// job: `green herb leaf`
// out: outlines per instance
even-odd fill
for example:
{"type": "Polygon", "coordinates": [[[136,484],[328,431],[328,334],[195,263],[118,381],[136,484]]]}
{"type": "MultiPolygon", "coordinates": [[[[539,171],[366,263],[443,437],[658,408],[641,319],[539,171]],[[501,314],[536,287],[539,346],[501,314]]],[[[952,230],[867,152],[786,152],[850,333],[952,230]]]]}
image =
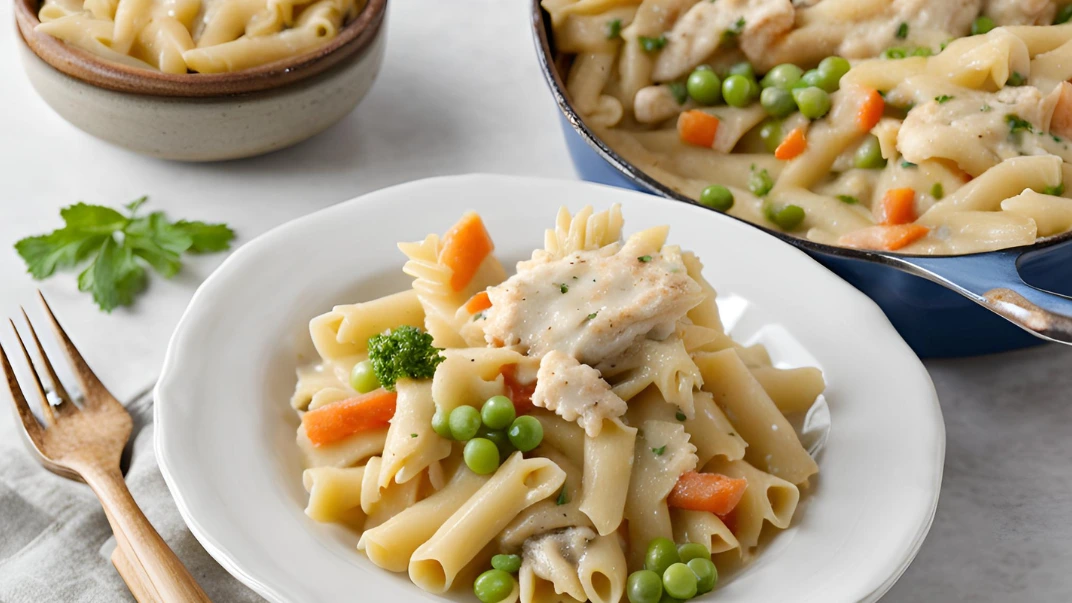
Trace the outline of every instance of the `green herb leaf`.
{"type": "Polygon", "coordinates": [[[566,294],[569,290],[569,288],[567,284],[563,283],[559,287],[562,294],[566,294]]]}
{"type": "Polygon", "coordinates": [[[1026,77],[1020,73],[1015,71],[1008,77],[1007,84],[1010,86],[1016,87],[1023,86],[1026,82],[1026,77]]]}
{"type": "Polygon", "coordinates": [[[650,255],[645,255],[637,258],[639,262],[644,263],[648,263],[652,261],[652,256],[650,255]]]}
{"type": "Polygon", "coordinates": [[[859,203],[859,201],[856,197],[849,195],[838,195],[837,199],[842,202],[850,205],[859,203]]]}
{"type": "Polygon", "coordinates": [[[191,238],[192,243],[188,251],[194,253],[210,253],[228,250],[235,235],[234,231],[225,224],[210,224],[199,221],[183,221],[175,222],[174,226],[182,231],[191,238]]]}
{"type": "Polygon", "coordinates": [[[678,104],[682,105],[686,103],[688,99],[687,85],[683,82],[677,81],[668,84],[668,88],[678,104]]]}
{"type": "Polygon", "coordinates": [[[597,317],[598,311],[589,314],[586,319],[586,321],[589,321],[597,317]]]}
{"type": "Polygon", "coordinates": [[[949,101],[954,99],[956,97],[949,95],[944,95],[944,94],[934,98],[938,104],[943,104],[949,101]]]}
{"type": "Polygon", "coordinates": [[[901,164],[900,164],[903,169],[909,169],[918,167],[918,165],[914,163],[910,162],[906,160],[902,160],[901,164]]]}
{"type": "Polygon", "coordinates": [[[607,26],[606,38],[609,40],[613,40],[620,37],[621,28],[622,24],[621,19],[615,19],[608,21],[607,26]]]}
{"type": "Polygon", "coordinates": [[[418,436],[418,434],[416,433],[411,433],[410,436],[412,438],[417,438],[418,436]]]}
{"type": "Polygon", "coordinates": [[[988,104],[984,104],[979,111],[984,112],[990,112],[992,111],[992,107],[988,104]]]}
{"type": "Polygon", "coordinates": [[[1047,195],[1058,196],[1062,196],[1065,191],[1065,187],[1063,182],[1055,186],[1048,186],[1043,189],[1043,194],[1047,195]]]}
{"type": "Polygon", "coordinates": [[[566,504],[570,502],[567,489],[567,484],[564,482],[562,488],[556,500],[556,505],[561,506],[566,504]]]}
{"type": "Polygon", "coordinates": [[[907,22],[902,22],[898,27],[896,31],[896,37],[899,39],[907,39],[909,31],[909,26],[907,22]]]}
{"type": "Polygon", "coordinates": [[[648,53],[652,53],[665,47],[667,43],[667,39],[664,34],[657,37],[638,36],[638,41],[644,51],[648,53]]]}
{"type": "Polygon", "coordinates": [[[80,291],[91,293],[94,300],[103,311],[108,312],[121,305],[130,305],[137,293],[144,289],[146,282],[145,270],[135,261],[132,251],[116,242],[111,236],[105,238],[95,259],[78,277],[78,286],[80,291]]]}
{"type": "Polygon", "coordinates": [[[1011,135],[1012,134],[1022,131],[1033,132],[1033,127],[1031,123],[1021,118],[1015,114],[1006,114],[1005,120],[1009,127],[1011,135]]]}
{"type": "Polygon", "coordinates": [[[663,455],[665,451],[667,446],[665,445],[662,446],[658,448],[653,448],[651,449],[655,456],[661,456],[663,455]]]}
{"type": "Polygon", "coordinates": [[[675,418],[679,421],[685,421],[687,418],[685,414],[680,411],[676,411],[675,418]]]}
{"type": "Polygon", "coordinates": [[[944,188],[941,182],[937,182],[932,185],[930,192],[931,196],[936,200],[941,200],[944,196],[944,188]]]}

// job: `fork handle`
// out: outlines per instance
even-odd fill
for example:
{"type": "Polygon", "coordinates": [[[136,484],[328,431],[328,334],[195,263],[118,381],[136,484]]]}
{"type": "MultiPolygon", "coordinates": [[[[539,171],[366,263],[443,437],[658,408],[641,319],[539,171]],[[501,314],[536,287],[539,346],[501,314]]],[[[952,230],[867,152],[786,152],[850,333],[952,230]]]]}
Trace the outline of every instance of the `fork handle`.
{"type": "Polygon", "coordinates": [[[139,561],[151,586],[163,602],[191,602],[212,603],[182,563],[149,522],[131,495],[119,470],[93,467],[81,471],[82,476],[95,493],[106,511],[106,515],[118,539],[125,539],[129,547],[129,554],[139,561]]]}

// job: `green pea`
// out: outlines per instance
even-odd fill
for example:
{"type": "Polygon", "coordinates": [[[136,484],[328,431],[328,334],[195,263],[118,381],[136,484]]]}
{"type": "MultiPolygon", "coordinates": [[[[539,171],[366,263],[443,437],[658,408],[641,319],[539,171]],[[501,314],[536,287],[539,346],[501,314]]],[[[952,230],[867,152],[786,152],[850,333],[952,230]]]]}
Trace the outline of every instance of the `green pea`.
{"type": "Polygon", "coordinates": [[[985,34],[994,29],[996,25],[992,18],[984,15],[981,15],[974,20],[971,26],[971,35],[978,35],[985,34]]]}
{"type": "Polygon", "coordinates": [[[752,101],[752,88],[754,81],[742,75],[735,74],[727,77],[722,84],[722,94],[726,103],[735,107],[745,107],[752,101]]]}
{"type": "Polygon", "coordinates": [[[760,138],[769,152],[773,153],[783,140],[781,122],[774,120],[769,120],[761,126],[759,133],[760,138]]]}
{"type": "Polygon", "coordinates": [[[873,135],[868,135],[856,150],[854,157],[854,163],[857,168],[866,169],[880,169],[885,167],[887,162],[883,157],[881,151],[881,145],[877,137],[873,135]]]}
{"type": "Polygon", "coordinates": [[[718,75],[710,68],[704,69],[697,68],[689,76],[686,82],[686,88],[689,96],[698,103],[710,106],[721,102],[722,98],[722,82],[718,75]]]}
{"type": "Polygon", "coordinates": [[[474,437],[477,433],[481,424],[480,413],[476,408],[466,405],[462,405],[451,411],[449,418],[449,425],[451,433],[454,439],[460,441],[467,441],[474,437]]]}
{"type": "Polygon", "coordinates": [[[350,384],[358,393],[367,393],[379,388],[381,385],[373,370],[371,361],[365,360],[354,365],[350,375],[350,384]]]}
{"type": "Polygon", "coordinates": [[[507,432],[510,443],[521,452],[528,452],[537,447],[542,442],[543,436],[543,429],[542,425],[535,417],[524,415],[515,419],[510,426],[507,432]]]}
{"type": "Polygon", "coordinates": [[[659,603],[683,603],[683,600],[679,599],[673,597],[668,594],[664,593],[659,603]]]}
{"type": "Polygon", "coordinates": [[[663,581],[663,586],[666,593],[675,598],[685,600],[692,598],[697,594],[698,586],[698,581],[697,577],[687,565],[679,562],[673,564],[665,570],[662,577],[663,581]]]}
{"type": "Polygon", "coordinates": [[[510,595],[514,588],[514,578],[508,573],[499,569],[491,569],[480,574],[476,579],[473,586],[474,592],[478,599],[483,603],[498,603],[505,599],[510,595]]]}
{"type": "Polygon", "coordinates": [[[510,573],[517,573],[519,570],[522,563],[522,560],[520,556],[515,554],[497,554],[492,557],[491,564],[494,569],[501,570],[510,573]]]}
{"type": "Polygon", "coordinates": [[[769,87],[775,87],[787,90],[800,81],[804,71],[799,67],[793,64],[786,63],[777,66],[771,69],[763,79],[762,86],[769,87]]]}
{"type": "Polygon", "coordinates": [[[717,568],[710,559],[696,558],[687,562],[688,567],[692,570],[697,579],[697,594],[703,594],[714,589],[718,579],[717,568]]]}
{"type": "Polygon", "coordinates": [[[627,597],[630,603],[660,603],[663,595],[663,588],[661,576],[653,571],[649,570],[639,570],[630,574],[627,580],[627,597]]]}
{"type": "Polygon", "coordinates": [[[811,87],[820,87],[823,82],[822,74],[816,69],[812,69],[805,72],[802,76],[800,82],[798,82],[798,87],[802,88],[811,87]]]}
{"type": "Polygon", "coordinates": [[[755,170],[754,165],[752,171],[749,177],[748,184],[749,190],[754,194],[761,197],[765,196],[773,189],[774,181],[766,169],[755,170]]]}
{"type": "Polygon", "coordinates": [[[674,542],[665,537],[660,537],[651,541],[647,550],[645,558],[645,569],[650,570],[662,575],[665,570],[672,565],[680,561],[674,542]]]}
{"type": "Polygon", "coordinates": [[[751,79],[755,79],[754,67],[749,62],[745,61],[734,64],[728,69],[728,75],[741,75],[751,79]]]}
{"type": "Polygon", "coordinates": [[[780,208],[770,205],[766,206],[764,210],[767,218],[781,229],[785,231],[791,231],[799,227],[806,217],[804,210],[799,206],[790,204],[780,208]]]}
{"type": "Polygon", "coordinates": [[[698,543],[687,543],[678,547],[678,553],[683,564],[695,559],[699,558],[711,560],[711,554],[706,547],[698,543]]]}
{"type": "Polygon", "coordinates": [[[760,101],[763,108],[769,115],[776,117],[785,117],[797,110],[797,106],[791,93],[780,88],[774,87],[768,87],[761,92],[760,101]]]}
{"type": "Polygon", "coordinates": [[[513,452],[513,447],[510,442],[505,430],[494,430],[485,426],[480,429],[476,437],[486,439],[495,444],[500,454],[500,459],[505,459],[509,454],[513,452]]]}
{"type": "Polygon", "coordinates": [[[481,417],[484,424],[493,429],[503,429],[509,426],[516,416],[516,412],[513,403],[508,397],[501,395],[490,397],[483,405],[481,411],[481,417]]]}
{"type": "Polygon", "coordinates": [[[716,184],[706,187],[702,192],[700,198],[700,203],[705,206],[723,212],[727,211],[734,206],[734,197],[732,193],[729,189],[721,185],[716,184]]]}
{"type": "Polygon", "coordinates": [[[434,432],[441,437],[448,439],[453,439],[453,435],[451,431],[449,418],[450,414],[438,409],[433,416],[431,424],[434,432]]]}
{"type": "Polygon", "coordinates": [[[499,451],[495,443],[490,440],[483,438],[473,438],[468,441],[465,446],[463,452],[463,457],[466,464],[473,472],[479,475],[486,475],[494,472],[499,467],[499,451]]]}
{"type": "Polygon", "coordinates": [[[819,64],[817,69],[823,82],[826,84],[823,88],[829,91],[836,90],[842,77],[850,71],[851,65],[848,60],[837,56],[832,56],[824,59],[819,64]]]}
{"type": "Polygon", "coordinates": [[[817,87],[806,87],[808,88],[797,89],[793,91],[793,96],[802,114],[809,119],[818,119],[826,115],[829,111],[831,107],[831,100],[829,94],[825,91],[817,87]]]}
{"type": "Polygon", "coordinates": [[[1064,24],[1072,20],[1072,3],[1061,7],[1057,12],[1053,22],[1054,25],[1064,24]]]}

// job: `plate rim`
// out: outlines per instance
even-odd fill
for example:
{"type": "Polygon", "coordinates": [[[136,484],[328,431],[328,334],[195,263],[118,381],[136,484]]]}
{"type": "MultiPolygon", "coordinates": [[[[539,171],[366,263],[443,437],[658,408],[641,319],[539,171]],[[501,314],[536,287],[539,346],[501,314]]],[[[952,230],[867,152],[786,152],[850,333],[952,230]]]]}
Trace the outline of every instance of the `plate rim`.
{"type": "MultiPolygon", "coordinates": [[[[229,255],[197,288],[169,340],[160,375],[153,389],[154,452],[162,475],[183,520],[199,543],[228,573],[272,603],[293,603],[301,600],[279,585],[270,585],[241,563],[239,556],[229,550],[199,522],[182,492],[182,488],[174,474],[167,445],[170,441],[163,426],[168,388],[179,360],[182,335],[202,310],[199,303],[218,282],[225,283],[231,268],[299,225],[329,219],[333,214],[349,212],[351,208],[378,196],[404,193],[406,189],[440,184],[467,182],[479,185],[489,182],[549,184],[612,191],[625,197],[645,194],[604,185],[575,180],[479,173],[417,179],[372,191],[280,224],[246,242],[229,255]]],[[[800,250],[772,236],[769,241],[805,258],[830,278],[823,285],[841,289],[840,294],[854,298],[852,304],[870,315],[868,320],[878,322],[891,336],[891,342],[902,347],[901,352],[912,359],[914,368],[927,386],[926,401],[932,414],[934,433],[932,495],[927,514],[909,546],[904,549],[899,564],[887,578],[859,601],[877,601],[893,587],[915,559],[933,524],[941,492],[946,444],[945,423],[935,387],[925,367],[900,336],[875,302],[800,250]]],[[[735,228],[748,228],[733,220],[725,220],[735,228]]],[[[704,215],[712,215],[702,209],[693,207],[704,215]]],[[[688,204],[673,204],[688,209],[688,204]]]]}

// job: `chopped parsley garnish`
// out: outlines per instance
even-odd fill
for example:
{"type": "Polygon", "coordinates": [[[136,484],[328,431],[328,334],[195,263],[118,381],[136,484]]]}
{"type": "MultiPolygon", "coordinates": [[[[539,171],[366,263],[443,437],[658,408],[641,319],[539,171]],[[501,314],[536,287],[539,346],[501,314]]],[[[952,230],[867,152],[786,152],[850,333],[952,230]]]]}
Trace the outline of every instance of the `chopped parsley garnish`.
{"type": "Polygon", "coordinates": [[[850,195],[846,195],[837,195],[837,199],[842,202],[850,205],[859,203],[859,200],[855,197],[850,195]]]}
{"type": "Polygon", "coordinates": [[[909,31],[909,26],[907,22],[902,22],[898,27],[896,31],[896,37],[899,39],[907,39],[909,31]]]}
{"type": "Polygon", "coordinates": [[[662,447],[657,448],[653,448],[651,449],[655,456],[661,456],[663,455],[665,451],[667,446],[663,445],[662,447]]]}
{"type": "Polygon", "coordinates": [[[675,418],[679,421],[685,421],[687,418],[685,414],[680,411],[676,411],[675,418]]]}
{"type": "Polygon", "coordinates": [[[1018,72],[1014,72],[1008,77],[1007,84],[1014,87],[1023,86],[1026,82],[1026,77],[1018,72]]]}
{"type": "Polygon", "coordinates": [[[444,360],[439,348],[432,346],[433,336],[418,328],[404,325],[375,336],[368,339],[369,358],[372,364],[374,373],[381,384],[387,391],[394,391],[397,380],[402,378],[429,379],[433,377],[437,366],[444,360]]]}
{"type": "Polygon", "coordinates": [[[644,263],[648,263],[652,261],[652,256],[650,255],[643,255],[645,256],[640,256],[637,258],[639,262],[644,263]]]}
{"type": "Polygon", "coordinates": [[[561,506],[566,504],[570,502],[567,489],[567,485],[564,483],[560,492],[556,500],[556,505],[561,506]]]}
{"type": "Polygon", "coordinates": [[[726,44],[736,40],[739,35],[743,32],[746,24],[744,17],[739,17],[731,27],[723,32],[720,39],[721,43],[726,44]]]}
{"type": "Polygon", "coordinates": [[[672,82],[668,84],[668,88],[677,103],[681,105],[685,104],[687,102],[688,96],[687,88],[685,83],[679,81],[677,82],[672,82]]]}
{"type": "Polygon", "coordinates": [[[944,196],[944,188],[941,182],[937,182],[932,185],[930,192],[931,196],[936,200],[941,200],[944,196]]]}
{"type": "Polygon", "coordinates": [[[1009,126],[1011,135],[1021,131],[1034,132],[1033,127],[1031,123],[1021,118],[1015,114],[1006,114],[1005,120],[1009,126]]]}
{"type": "Polygon", "coordinates": [[[419,435],[415,433],[411,433],[410,436],[412,438],[417,438],[418,436],[419,435]]]}
{"type": "Polygon", "coordinates": [[[990,112],[992,111],[992,107],[988,104],[983,104],[980,110],[982,112],[990,112]]]}
{"type": "Polygon", "coordinates": [[[622,24],[621,19],[613,19],[608,22],[606,28],[607,29],[606,36],[607,39],[610,40],[616,39],[620,37],[621,28],[622,24]]]}
{"type": "Polygon", "coordinates": [[[597,310],[597,312],[593,312],[589,314],[586,318],[586,322],[587,321],[593,320],[597,316],[598,312],[597,310]]]}
{"type": "Polygon", "coordinates": [[[481,319],[485,319],[486,317],[485,313],[483,311],[477,313],[473,315],[471,321],[474,322],[481,319]]]}
{"type": "Polygon", "coordinates": [[[569,290],[569,286],[564,283],[563,283],[559,286],[561,294],[566,294],[569,290]]]}
{"type": "Polygon", "coordinates": [[[949,95],[944,95],[944,94],[934,98],[938,104],[943,104],[949,101],[954,99],[956,97],[949,95]]]}
{"type": "Polygon", "coordinates": [[[766,168],[756,171],[754,163],[751,168],[751,174],[748,181],[748,188],[754,194],[761,197],[766,196],[772,189],[774,185],[773,180],[766,168]]]}
{"type": "Polygon", "coordinates": [[[905,169],[909,169],[918,167],[917,164],[910,162],[906,160],[902,160],[901,165],[901,167],[905,169]]]}
{"type": "Polygon", "coordinates": [[[1048,186],[1043,190],[1043,194],[1055,196],[1062,196],[1065,191],[1065,187],[1063,182],[1055,186],[1048,186]]]}
{"type": "Polygon", "coordinates": [[[667,43],[667,39],[664,34],[657,37],[638,36],[638,41],[645,52],[652,53],[665,47],[667,43]]]}

